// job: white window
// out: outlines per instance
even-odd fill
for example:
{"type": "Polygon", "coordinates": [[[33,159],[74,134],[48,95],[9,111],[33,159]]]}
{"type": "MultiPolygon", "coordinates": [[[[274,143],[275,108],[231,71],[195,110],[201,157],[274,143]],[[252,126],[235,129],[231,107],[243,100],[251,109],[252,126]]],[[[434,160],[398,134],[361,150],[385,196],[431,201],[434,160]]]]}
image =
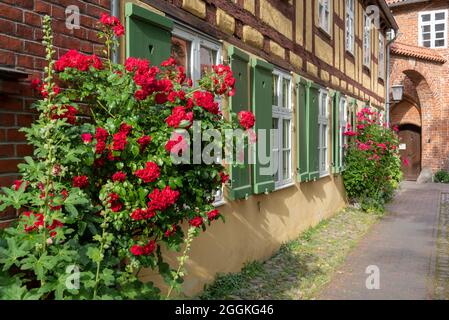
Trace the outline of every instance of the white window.
{"type": "Polygon", "coordinates": [[[175,25],[172,35],[172,45],[171,54],[176,60],[178,65],[182,65],[185,69],[187,78],[191,78],[194,84],[204,75],[205,71],[210,70],[211,66],[219,64],[221,61],[221,45],[217,42],[199,33],[179,25],[175,25]]]}
{"type": "Polygon", "coordinates": [[[424,47],[433,48],[447,48],[448,28],[448,10],[438,10],[440,11],[425,12],[419,13],[419,45],[424,47]]]}
{"type": "Polygon", "coordinates": [[[329,0],[318,0],[318,9],[319,25],[322,29],[328,33],[330,33],[331,19],[331,1],[329,0]]]}
{"type": "MultiPolygon", "coordinates": [[[[221,45],[217,42],[200,33],[177,24],[174,28],[172,34],[172,43],[171,54],[177,62],[177,64],[183,66],[185,70],[187,78],[191,78],[195,87],[206,71],[210,70],[212,65],[216,65],[221,63],[221,45]]],[[[219,206],[225,204],[224,197],[224,189],[222,186],[215,194],[214,206],[219,206]]],[[[217,158],[217,163],[221,162],[217,158]]]]}
{"type": "Polygon", "coordinates": [[[341,98],[340,103],[340,107],[339,114],[340,118],[339,131],[339,147],[340,145],[339,154],[340,164],[343,168],[344,167],[344,163],[345,147],[347,144],[347,137],[343,134],[347,131],[348,115],[347,101],[345,98],[341,98]]]}
{"type": "Polygon", "coordinates": [[[318,145],[319,153],[319,168],[321,177],[325,176],[329,174],[328,165],[328,156],[329,134],[329,95],[327,90],[323,89],[320,90],[319,105],[318,125],[319,127],[319,147],[318,145]]]}
{"type": "Polygon", "coordinates": [[[381,32],[379,32],[379,48],[378,67],[378,76],[379,78],[384,79],[385,77],[385,38],[381,32]]]}
{"type": "Polygon", "coordinates": [[[292,171],[292,120],[293,116],[292,107],[292,81],[291,76],[287,73],[276,70],[273,73],[273,100],[272,104],[273,140],[273,152],[274,174],[275,188],[280,189],[293,184],[292,171]]]}
{"type": "Polygon", "coordinates": [[[354,33],[355,19],[355,11],[354,0],[346,0],[346,50],[351,53],[354,53],[354,48],[355,40],[354,42],[355,37],[354,33]]]}
{"type": "Polygon", "coordinates": [[[364,14],[364,28],[363,49],[363,64],[367,67],[369,68],[371,63],[371,21],[370,17],[366,14],[364,14]]]}

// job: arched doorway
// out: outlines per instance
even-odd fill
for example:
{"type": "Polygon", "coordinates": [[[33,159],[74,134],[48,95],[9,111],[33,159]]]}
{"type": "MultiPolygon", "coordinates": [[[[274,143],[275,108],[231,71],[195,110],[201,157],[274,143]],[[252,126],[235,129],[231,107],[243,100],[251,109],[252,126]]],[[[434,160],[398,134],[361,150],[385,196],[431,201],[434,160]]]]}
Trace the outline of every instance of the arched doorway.
{"type": "Polygon", "coordinates": [[[399,127],[400,151],[402,163],[402,169],[404,176],[404,180],[411,180],[416,181],[421,173],[421,148],[421,127],[414,124],[404,124],[399,127]]]}

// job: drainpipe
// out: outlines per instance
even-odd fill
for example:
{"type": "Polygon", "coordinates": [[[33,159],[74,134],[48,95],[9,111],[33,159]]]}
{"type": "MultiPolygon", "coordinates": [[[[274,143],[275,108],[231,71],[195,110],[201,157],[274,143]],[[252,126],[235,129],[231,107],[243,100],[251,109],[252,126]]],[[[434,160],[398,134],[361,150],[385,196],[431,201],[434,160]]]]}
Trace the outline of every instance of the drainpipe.
{"type": "Polygon", "coordinates": [[[389,41],[388,41],[386,49],[387,53],[387,57],[386,62],[387,62],[386,87],[386,93],[387,91],[386,98],[386,119],[387,125],[389,128],[390,124],[390,88],[391,84],[390,83],[391,79],[390,75],[391,69],[390,64],[391,60],[391,56],[390,52],[391,46],[396,40],[399,33],[396,30],[392,29],[392,32],[396,32],[394,34],[394,38],[389,41]]]}
{"type": "MultiPolygon", "coordinates": [[[[119,0],[112,0],[111,3],[111,15],[114,16],[119,17],[119,0]]],[[[115,50],[112,55],[112,62],[114,63],[118,63],[119,59],[119,54],[118,50],[115,50]]]]}

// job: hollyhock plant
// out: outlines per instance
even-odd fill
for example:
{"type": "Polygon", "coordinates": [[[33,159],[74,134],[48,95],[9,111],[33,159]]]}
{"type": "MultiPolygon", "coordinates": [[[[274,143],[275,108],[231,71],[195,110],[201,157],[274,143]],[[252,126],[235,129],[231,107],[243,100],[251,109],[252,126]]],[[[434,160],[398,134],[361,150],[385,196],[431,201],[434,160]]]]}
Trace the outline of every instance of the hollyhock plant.
{"type": "Polygon", "coordinates": [[[185,262],[189,254],[189,246],[184,246],[222,217],[214,206],[216,194],[229,179],[224,166],[219,163],[205,164],[175,163],[173,155],[188,152],[193,155],[193,144],[186,138],[193,135],[193,121],[200,121],[202,130],[214,129],[221,131],[254,127],[254,115],[248,113],[240,119],[226,107],[226,96],[233,96],[235,81],[229,65],[212,66],[195,84],[186,75],[186,70],[169,57],[158,66],[145,59],[129,57],[124,64],[113,63],[111,58],[120,43],[117,39],[125,31],[118,18],[105,14],[98,21],[98,41],[104,44],[103,56],[89,55],[73,50],[62,52],[55,62],[50,17],[44,17],[43,36],[48,66],[45,78],[32,81],[33,88],[45,95],[34,104],[39,118],[28,128],[22,129],[34,151],[33,157],[27,157],[19,167],[21,178],[0,194],[0,212],[10,207],[20,213],[19,219],[3,232],[0,243],[0,299],[14,295],[14,299],[168,299],[173,288],[179,291],[185,262]],[[144,281],[139,275],[142,269],[151,269],[161,275],[169,289],[166,295],[152,283],[144,281]],[[76,265],[82,274],[82,285],[79,290],[68,290],[65,284],[69,265],[76,265]],[[181,264],[167,264],[167,251],[181,251],[181,264]],[[223,115],[218,100],[222,105],[223,115]]]}

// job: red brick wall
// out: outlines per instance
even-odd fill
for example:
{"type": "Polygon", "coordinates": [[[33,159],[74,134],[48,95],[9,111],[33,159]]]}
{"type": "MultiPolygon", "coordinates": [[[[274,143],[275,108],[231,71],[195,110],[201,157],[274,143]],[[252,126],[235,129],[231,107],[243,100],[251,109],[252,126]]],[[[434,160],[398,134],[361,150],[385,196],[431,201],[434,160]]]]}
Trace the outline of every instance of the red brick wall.
{"type": "MultiPolygon", "coordinates": [[[[0,186],[10,186],[17,177],[17,164],[21,162],[23,157],[32,153],[31,147],[27,145],[24,135],[17,130],[24,126],[29,126],[37,115],[30,107],[35,98],[30,87],[30,79],[40,77],[45,64],[44,55],[44,48],[41,43],[42,37],[41,19],[43,15],[48,14],[53,18],[54,42],[56,49],[56,58],[62,55],[69,49],[76,49],[88,54],[96,53],[100,55],[101,47],[96,36],[95,25],[101,13],[110,11],[110,0],[92,0],[88,1],[72,0],[0,0],[0,66],[19,69],[29,73],[29,78],[20,80],[0,80],[0,186]],[[80,29],[68,30],[65,25],[65,8],[70,5],[77,5],[80,10],[80,29]]],[[[2,212],[0,216],[0,226],[14,217],[15,212],[2,212]]]]}
{"type": "MultiPolygon", "coordinates": [[[[402,83],[405,87],[405,95],[417,104],[420,109],[422,117],[422,167],[430,167],[435,171],[442,169],[449,169],[448,158],[449,154],[449,63],[436,63],[419,59],[415,59],[403,56],[392,55],[392,84],[402,83]]],[[[427,2],[391,8],[400,28],[400,34],[397,41],[403,43],[415,46],[419,45],[418,25],[419,13],[423,11],[429,11],[445,9],[449,9],[449,4],[447,0],[435,0],[427,2]]],[[[395,111],[393,106],[392,111],[392,122],[403,122],[408,120],[400,117],[407,115],[409,111],[399,109],[395,111]]],[[[433,49],[438,53],[449,61],[449,49],[433,49]]],[[[408,108],[415,108],[410,104],[408,108]]]]}

